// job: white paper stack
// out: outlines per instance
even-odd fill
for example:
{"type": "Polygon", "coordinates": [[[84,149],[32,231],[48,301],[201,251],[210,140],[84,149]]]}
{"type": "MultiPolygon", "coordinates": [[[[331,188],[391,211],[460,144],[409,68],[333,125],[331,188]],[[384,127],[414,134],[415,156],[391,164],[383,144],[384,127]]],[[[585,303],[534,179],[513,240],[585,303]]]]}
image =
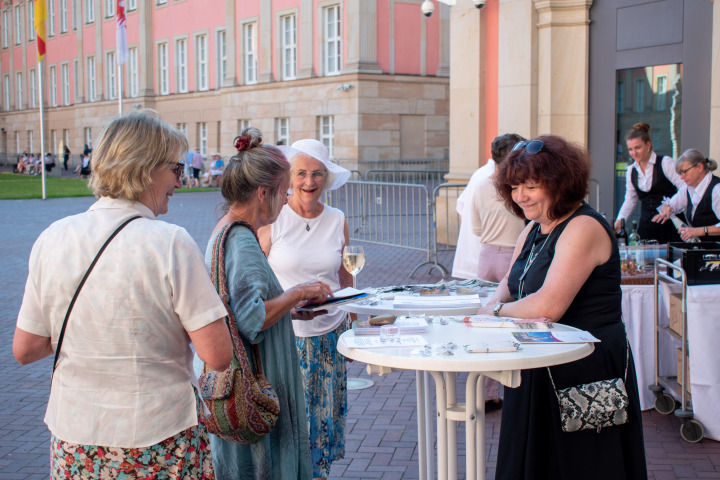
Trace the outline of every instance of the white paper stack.
{"type": "MultiPolygon", "coordinates": [[[[427,322],[424,317],[397,317],[393,324],[399,327],[399,334],[414,334],[426,332],[428,326],[427,322]]],[[[359,326],[357,321],[353,325],[353,330],[356,335],[379,335],[380,331],[380,326],[359,326]]]]}
{"type": "Polygon", "coordinates": [[[426,345],[427,341],[420,335],[404,335],[399,336],[398,343],[389,344],[381,342],[379,336],[344,336],[343,339],[348,348],[358,348],[362,349],[369,348],[392,347],[414,347],[426,345]]]}
{"type": "Polygon", "coordinates": [[[411,295],[403,294],[401,295],[396,295],[393,300],[393,307],[396,308],[458,308],[476,306],[479,308],[483,304],[477,294],[467,295],[411,295]]]}

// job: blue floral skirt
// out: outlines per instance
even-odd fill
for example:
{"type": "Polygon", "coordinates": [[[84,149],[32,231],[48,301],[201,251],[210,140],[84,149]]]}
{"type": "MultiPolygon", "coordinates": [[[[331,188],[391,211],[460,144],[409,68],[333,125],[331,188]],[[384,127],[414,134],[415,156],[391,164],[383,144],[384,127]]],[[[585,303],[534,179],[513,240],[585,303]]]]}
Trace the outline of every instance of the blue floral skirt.
{"type": "Polygon", "coordinates": [[[340,336],[347,328],[344,320],[337,329],[324,335],[313,337],[297,337],[296,341],[304,383],[306,409],[309,427],[310,450],[314,477],[328,477],[333,461],[343,458],[345,453],[345,428],[347,412],[347,379],[345,358],[337,350],[337,343],[340,336]]]}

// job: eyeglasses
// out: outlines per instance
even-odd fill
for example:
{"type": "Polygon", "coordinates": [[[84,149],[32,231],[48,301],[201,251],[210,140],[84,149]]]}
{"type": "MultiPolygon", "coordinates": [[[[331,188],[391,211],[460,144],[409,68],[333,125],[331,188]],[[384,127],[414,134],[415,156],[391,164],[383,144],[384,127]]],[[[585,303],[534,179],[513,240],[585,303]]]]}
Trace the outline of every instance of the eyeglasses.
{"type": "Polygon", "coordinates": [[[511,151],[513,151],[524,148],[527,153],[532,154],[536,154],[540,152],[544,147],[544,143],[540,140],[532,140],[528,142],[522,141],[515,144],[511,151]]]}
{"type": "Polygon", "coordinates": [[[697,167],[699,164],[699,163],[697,164],[692,166],[685,169],[681,170],[678,171],[679,175],[684,175],[690,170],[693,168],[697,167]]]}
{"type": "Polygon", "coordinates": [[[177,179],[180,179],[184,170],[185,164],[186,163],[178,162],[170,162],[169,165],[174,165],[171,169],[172,172],[175,173],[177,179]]]}

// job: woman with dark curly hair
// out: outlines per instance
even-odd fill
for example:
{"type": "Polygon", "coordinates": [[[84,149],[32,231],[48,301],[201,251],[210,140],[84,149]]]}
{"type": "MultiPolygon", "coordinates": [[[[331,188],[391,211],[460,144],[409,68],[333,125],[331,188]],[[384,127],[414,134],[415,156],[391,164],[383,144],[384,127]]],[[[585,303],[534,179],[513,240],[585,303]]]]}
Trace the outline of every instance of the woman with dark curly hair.
{"type": "Polygon", "coordinates": [[[568,433],[561,429],[558,401],[547,368],[523,370],[520,388],[506,388],[498,455],[497,479],[564,478],[647,478],[639,400],[632,354],[627,343],[621,313],[620,265],[618,246],[611,228],[607,221],[582,200],[587,193],[590,165],[586,151],[556,136],[543,136],[529,142],[518,142],[496,173],[495,186],[508,207],[531,221],[518,239],[511,268],[482,313],[524,318],[542,317],[588,331],[601,340],[589,356],[571,363],[550,368],[555,386],[560,389],[597,381],[624,377],[629,400],[627,424],[595,430],[584,430],[568,433]]]}

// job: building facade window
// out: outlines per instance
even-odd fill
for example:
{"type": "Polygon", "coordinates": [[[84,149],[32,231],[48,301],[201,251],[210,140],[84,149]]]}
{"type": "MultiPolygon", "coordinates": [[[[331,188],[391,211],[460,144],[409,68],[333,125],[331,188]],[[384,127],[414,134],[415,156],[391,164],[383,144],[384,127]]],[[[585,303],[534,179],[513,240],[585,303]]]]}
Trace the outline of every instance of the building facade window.
{"type": "Polygon", "coordinates": [[[334,116],[321,116],[319,120],[319,138],[322,143],[328,148],[329,152],[330,158],[334,158],[334,116]]]}
{"type": "Polygon", "coordinates": [[[285,117],[285,118],[275,118],[276,142],[279,145],[290,145],[290,125],[289,118],[285,117]]]}
{"type": "Polygon", "coordinates": [[[21,150],[20,137],[20,132],[16,130],[15,134],[16,152],[19,153],[23,150],[21,150]]]}
{"type": "Polygon", "coordinates": [[[66,33],[68,30],[68,11],[67,0],[59,0],[60,14],[60,33],[66,33]]]}
{"type": "Polygon", "coordinates": [[[106,82],[105,90],[107,93],[107,99],[113,99],[117,98],[116,68],[116,61],[114,52],[107,52],[106,55],[106,60],[105,64],[106,68],[105,74],[106,82]]]}
{"type": "Polygon", "coordinates": [[[28,130],[27,133],[27,142],[28,150],[29,152],[33,152],[35,151],[34,144],[34,131],[32,130],[28,130]]]}
{"type": "Polygon", "coordinates": [[[282,55],[282,76],[283,80],[292,80],[296,79],[297,73],[297,28],[296,15],[287,15],[281,17],[282,55]]]}
{"type": "Polygon", "coordinates": [[[73,86],[74,84],[73,93],[75,101],[77,101],[77,98],[81,96],[81,92],[80,89],[82,85],[82,82],[78,81],[79,77],[79,63],[78,59],[73,59],[73,80],[74,78],[73,86]]]}
{"type": "Polygon", "coordinates": [[[23,107],[23,80],[21,72],[17,72],[15,81],[16,101],[16,109],[21,110],[23,107]]]}
{"type": "Polygon", "coordinates": [[[168,62],[168,43],[160,43],[158,46],[158,84],[159,94],[164,95],[169,94],[168,62]]]}
{"type": "Polygon", "coordinates": [[[137,9],[137,0],[127,0],[126,4],[127,8],[128,11],[132,11],[137,9]]]}
{"type": "Polygon", "coordinates": [[[51,107],[58,107],[57,94],[57,74],[55,65],[49,68],[49,78],[48,82],[49,96],[49,102],[51,107]]]}
{"type": "Polygon", "coordinates": [[[245,46],[244,50],[245,84],[253,84],[257,83],[257,32],[256,23],[249,23],[244,26],[244,42],[245,46]]]}
{"type": "Polygon", "coordinates": [[[216,88],[219,88],[223,86],[227,70],[227,55],[226,34],[225,30],[219,30],[216,34],[216,52],[217,62],[216,71],[217,73],[216,88]]]}
{"type": "Polygon", "coordinates": [[[325,75],[336,75],[341,73],[342,53],[340,13],[340,5],[334,5],[323,9],[323,29],[324,37],[323,46],[323,62],[325,75]]]}
{"type": "Polygon", "coordinates": [[[86,23],[89,23],[94,22],[95,16],[94,8],[94,4],[95,0],[86,0],[84,1],[85,5],[85,19],[86,23]]]}
{"type": "Polygon", "coordinates": [[[2,12],[2,48],[8,48],[9,44],[9,18],[8,11],[6,10],[2,12]]]}
{"type": "Polygon", "coordinates": [[[208,40],[207,35],[198,35],[196,38],[196,57],[197,65],[196,63],[197,81],[197,89],[201,91],[208,90],[209,88],[209,73],[208,50],[208,40]]]}
{"type": "Polygon", "coordinates": [[[51,150],[49,151],[57,152],[58,148],[58,142],[57,131],[55,130],[51,130],[51,146],[50,144],[51,150]]]}
{"type": "Polygon", "coordinates": [[[113,16],[114,14],[114,4],[116,0],[105,0],[105,18],[109,18],[113,16]]]}
{"type": "Polygon", "coordinates": [[[29,96],[28,94],[29,102],[29,108],[37,108],[37,91],[36,74],[36,70],[32,69],[29,72],[29,96]]]}
{"type": "Polygon", "coordinates": [[[36,34],[34,26],[34,10],[35,4],[34,0],[29,0],[27,4],[28,8],[28,41],[32,41],[35,40],[36,34]]]}
{"type": "Polygon", "coordinates": [[[640,78],[635,80],[634,105],[634,109],[635,113],[643,113],[645,105],[645,79],[640,78]]]}
{"type": "Polygon", "coordinates": [[[208,138],[207,123],[201,121],[198,125],[198,130],[199,144],[200,152],[203,156],[207,156],[207,148],[208,138]]]}
{"type": "Polygon", "coordinates": [[[91,56],[87,58],[86,65],[87,87],[86,86],[87,96],[87,101],[95,101],[96,97],[96,71],[95,58],[91,56]]]}
{"type": "Polygon", "coordinates": [[[177,129],[181,132],[187,137],[187,124],[185,123],[177,123],[177,129]]]}
{"type": "Polygon", "coordinates": [[[162,5],[167,4],[167,0],[156,0],[156,4],[158,5],[162,5]]]}
{"type": "Polygon", "coordinates": [[[55,36],[55,0],[49,0],[47,4],[47,9],[48,31],[48,36],[55,36]]]}
{"type": "Polygon", "coordinates": [[[69,69],[69,64],[65,63],[61,65],[61,82],[62,100],[62,104],[66,106],[70,104],[70,92],[69,69]]]}
{"type": "Polygon", "coordinates": [[[187,39],[178,39],[175,44],[176,64],[176,91],[180,93],[184,93],[188,92],[188,76],[187,53],[187,39]]]}
{"type": "Polygon", "coordinates": [[[625,100],[624,81],[618,81],[617,88],[617,104],[616,109],[618,114],[624,113],[624,104],[625,100]]]}
{"type": "Polygon", "coordinates": [[[22,29],[23,23],[23,17],[22,6],[17,6],[14,8],[15,18],[15,44],[20,45],[23,41],[23,34],[22,29]]]}
{"type": "Polygon", "coordinates": [[[89,147],[87,148],[92,148],[92,131],[91,127],[85,127],[84,130],[84,143],[89,147]]]}
{"type": "Polygon", "coordinates": [[[10,75],[4,75],[3,80],[3,97],[4,101],[3,102],[5,106],[5,110],[8,111],[10,110],[10,75]]]}
{"type": "Polygon", "coordinates": [[[667,81],[668,77],[666,75],[662,75],[657,77],[656,83],[655,98],[655,111],[664,111],[667,107],[667,81]]]}
{"type": "Polygon", "coordinates": [[[128,66],[129,88],[129,93],[130,97],[137,97],[139,94],[139,83],[138,60],[138,52],[137,48],[130,48],[128,51],[128,66]]]}
{"type": "Polygon", "coordinates": [[[248,119],[240,119],[236,122],[238,123],[237,130],[238,135],[251,126],[251,121],[248,119]]]}

